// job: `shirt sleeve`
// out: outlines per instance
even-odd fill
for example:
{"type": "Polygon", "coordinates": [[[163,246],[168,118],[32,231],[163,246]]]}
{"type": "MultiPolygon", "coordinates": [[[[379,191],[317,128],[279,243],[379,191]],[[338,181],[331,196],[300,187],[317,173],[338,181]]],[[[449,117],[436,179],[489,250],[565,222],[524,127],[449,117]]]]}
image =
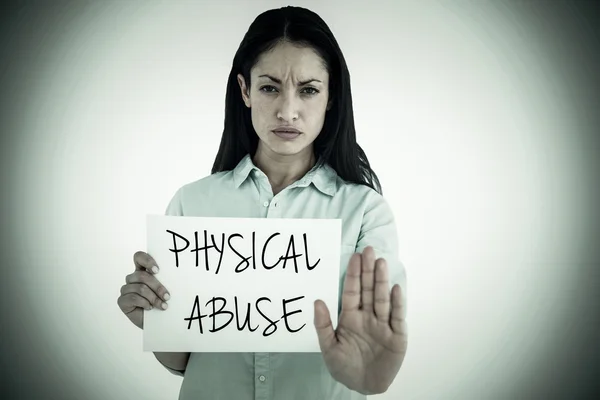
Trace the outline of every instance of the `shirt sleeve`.
{"type": "Polygon", "coordinates": [[[388,267],[390,282],[390,291],[394,284],[400,284],[403,302],[406,306],[407,294],[407,276],[405,266],[399,257],[398,240],[397,230],[394,215],[387,201],[380,195],[376,193],[371,198],[364,214],[360,233],[356,247],[356,252],[362,252],[366,246],[372,246],[375,252],[375,258],[385,258],[388,267]]]}
{"type": "Polygon", "coordinates": [[[176,192],[170,201],[166,209],[165,214],[167,216],[183,216],[183,212],[182,195],[183,187],[176,191],[176,192]]]}
{"type": "MultiPolygon", "coordinates": [[[[182,189],[180,188],[175,194],[172,198],[167,207],[165,213],[166,216],[183,216],[183,209],[181,199],[181,193],[182,189]]],[[[157,359],[158,362],[166,369],[174,375],[183,377],[184,375],[185,371],[176,370],[169,367],[165,365],[157,359]]]]}

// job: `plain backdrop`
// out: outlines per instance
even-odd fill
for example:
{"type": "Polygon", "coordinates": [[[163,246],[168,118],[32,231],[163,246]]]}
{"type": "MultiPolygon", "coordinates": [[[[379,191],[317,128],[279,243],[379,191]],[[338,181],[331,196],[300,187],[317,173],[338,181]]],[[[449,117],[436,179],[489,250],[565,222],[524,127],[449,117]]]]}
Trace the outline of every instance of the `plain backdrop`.
{"type": "MultiPolygon", "coordinates": [[[[595,187],[592,165],[598,148],[593,135],[597,117],[588,105],[595,88],[586,45],[575,33],[589,26],[548,2],[394,2],[297,1],[322,16],[338,40],[350,69],[357,136],[379,178],[397,221],[401,259],[407,268],[409,346],[403,367],[389,392],[372,399],[494,399],[545,398],[577,388],[567,377],[592,377],[584,358],[589,350],[582,344],[595,317],[588,299],[597,262],[594,253],[595,187]]],[[[3,163],[10,173],[8,188],[10,238],[5,260],[13,266],[3,298],[14,314],[10,331],[15,356],[4,362],[23,394],[37,385],[58,398],[106,399],[177,399],[181,380],[164,370],[151,354],[142,352],[142,334],[119,310],[116,301],[125,276],[133,270],[132,254],[145,246],[145,215],[162,213],[178,187],[209,174],[223,129],[225,87],[234,54],[251,22],[262,11],[288,4],[280,1],[162,1],[56,3],[28,11],[26,24],[15,23],[11,58],[4,68],[6,131],[11,133],[3,163]]]]}

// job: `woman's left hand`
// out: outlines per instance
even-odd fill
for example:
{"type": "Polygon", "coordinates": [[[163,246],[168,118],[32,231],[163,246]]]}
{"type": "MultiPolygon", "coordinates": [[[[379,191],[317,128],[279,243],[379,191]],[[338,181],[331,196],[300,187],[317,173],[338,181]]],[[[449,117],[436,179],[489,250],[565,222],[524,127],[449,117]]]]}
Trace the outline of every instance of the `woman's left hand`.
{"type": "Polygon", "coordinates": [[[349,388],[364,394],[377,394],[385,392],[392,383],[402,364],[407,350],[407,325],[405,319],[405,309],[399,285],[395,284],[390,293],[387,263],[381,258],[376,260],[373,247],[366,247],[362,254],[356,252],[351,258],[347,270],[342,297],[342,309],[336,330],[333,328],[328,308],[322,300],[315,301],[315,318],[314,322],[325,363],[332,377],[349,388]]]}

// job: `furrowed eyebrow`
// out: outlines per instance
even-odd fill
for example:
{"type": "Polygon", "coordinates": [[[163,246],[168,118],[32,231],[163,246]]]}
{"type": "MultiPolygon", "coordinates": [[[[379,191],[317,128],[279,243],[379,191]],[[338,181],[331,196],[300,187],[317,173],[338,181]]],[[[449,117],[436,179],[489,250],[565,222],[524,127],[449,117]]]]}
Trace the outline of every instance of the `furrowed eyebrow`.
{"type": "MultiPolygon", "coordinates": [[[[264,77],[265,77],[275,82],[276,83],[281,84],[281,80],[269,75],[265,74],[264,75],[260,75],[259,78],[264,77]]],[[[299,82],[299,85],[305,85],[312,82],[317,82],[322,83],[322,81],[312,78],[305,81],[299,82]]]]}

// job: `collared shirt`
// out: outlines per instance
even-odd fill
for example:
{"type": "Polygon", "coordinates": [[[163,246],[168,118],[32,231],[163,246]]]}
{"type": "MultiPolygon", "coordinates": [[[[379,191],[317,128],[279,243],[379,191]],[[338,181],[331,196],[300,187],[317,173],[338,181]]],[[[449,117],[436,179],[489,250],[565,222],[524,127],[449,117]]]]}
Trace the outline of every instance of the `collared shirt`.
{"type": "MultiPolygon", "coordinates": [[[[364,185],[349,183],[340,178],[332,167],[326,164],[314,167],[301,178],[275,195],[266,175],[254,165],[250,156],[246,155],[232,171],[219,172],[185,185],[178,190],[168,206],[166,214],[174,216],[229,217],[256,218],[299,218],[342,219],[342,225],[339,314],[341,307],[341,295],[347,266],[353,252],[361,252],[367,245],[374,248],[376,257],[386,258],[390,274],[390,289],[394,283],[400,284],[406,298],[406,272],[398,256],[398,245],[395,221],[389,205],[379,193],[364,185]]],[[[320,353],[191,353],[185,373],[166,368],[173,373],[184,377],[178,400],[280,400],[339,400],[366,399],[364,395],[351,390],[331,377],[320,353]]]]}

